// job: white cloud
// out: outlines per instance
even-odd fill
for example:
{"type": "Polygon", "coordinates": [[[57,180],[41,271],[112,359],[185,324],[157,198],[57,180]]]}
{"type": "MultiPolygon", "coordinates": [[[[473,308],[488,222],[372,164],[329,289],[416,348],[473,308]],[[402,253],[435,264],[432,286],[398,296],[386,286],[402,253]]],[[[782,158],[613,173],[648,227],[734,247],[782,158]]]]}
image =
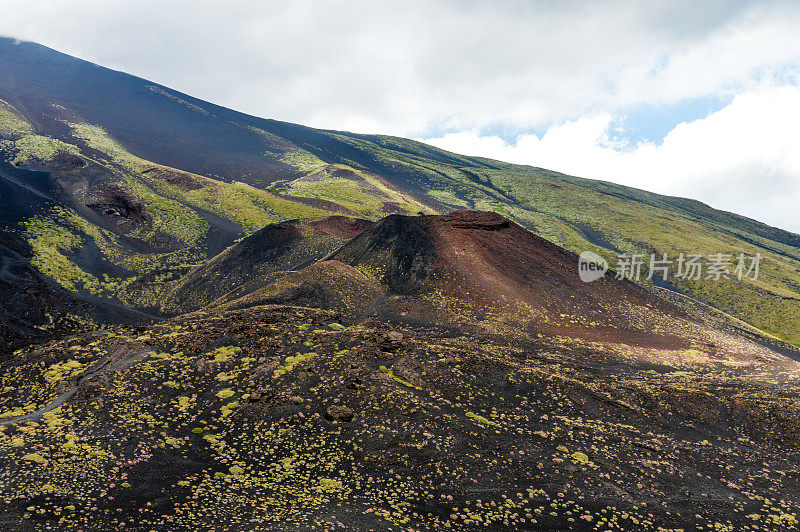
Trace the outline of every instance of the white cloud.
{"type": "Polygon", "coordinates": [[[717,207],[747,215],[800,233],[800,210],[796,206],[800,190],[800,86],[782,86],[751,91],[736,96],[728,106],[702,119],[679,124],[658,144],[647,142],[630,145],[614,139],[615,116],[608,113],[589,115],[549,128],[543,136],[523,135],[510,145],[497,136],[483,136],[475,131],[455,133],[424,140],[445,149],[552,169],[579,176],[602,179],[666,194],[693,197],[717,207]]]}
{"type": "Polygon", "coordinates": [[[522,131],[568,120],[593,110],[615,110],[631,105],[668,103],[724,91],[738,92],[756,80],[800,63],[800,41],[795,37],[800,18],[796,4],[777,2],[630,1],[580,2],[416,0],[400,3],[337,0],[280,2],[202,0],[115,2],[104,0],[0,0],[0,32],[42,43],[253,114],[321,127],[419,136],[435,128],[455,130],[498,125],[522,131]]]}

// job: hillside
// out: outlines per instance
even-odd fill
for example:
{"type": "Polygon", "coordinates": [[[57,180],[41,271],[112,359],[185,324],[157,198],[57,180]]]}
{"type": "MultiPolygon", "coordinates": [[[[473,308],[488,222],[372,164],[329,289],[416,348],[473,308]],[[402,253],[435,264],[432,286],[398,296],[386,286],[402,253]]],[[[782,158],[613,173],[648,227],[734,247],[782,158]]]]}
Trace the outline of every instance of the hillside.
{"type": "Polygon", "coordinates": [[[286,271],[297,270],[310,265],[328,255],[372,224],[369,220],[339,216],[273,223],[257,231],[181,277],[162,299],[162,305],[175,311],[192,311],[208,305],[223,297],[229,299],[244,295],[273,280],[286,271]]]}
{"type": "MultiPolygon", "coordinates": [[[[610,276],[583,284],[574,268],[577,257],[494,213],[461,211],[442,216],[388,216],[345,243],[333,254],[233,301],[139,328],[120,327],[21,349],[0,363],[0,520],[17,528],[104,530],[271,530],[282,529],[471,530],[476,528],[554,530],[794,530],[800,513],[799,406],[800,351],[691,300],[666,300],[636,284],[610,276]]],[[[254,249],[265,237],[257,232],[230,249],[254,249]]]]}
{"type": "MultiPolygon", "coordinates": [[[[666,197],[617,185],[573,177],[541,169],[451,153],[407,139],[322,130],[250,116],[205,102],[143,79],[112,71],[31,43],[0,39],[0,212],[0,247],[12,250],[40,275],[50,290],[66,290],[98,316],[110,316],[122,305],[158,318],[198,306],[190,301],[175,301],[189,281],[182,278],[242,238],[273,223],[338,215],[376,220],[388,214],[446,213],[456,209],[493,210],[556,244],[575,252],[593,250],[614,265],[618,254],[744,254],[764,256],[760,279],[676,281],[670,286],[790,342],[800,344],[800,236],[686,199],[666,197]]],[[[35,316],[9,340],[10,345],[23,345],[30,330],[67,319],[67,311],[50,306],[46,298],[32,293],[13,304],[46,308],[52,319],[35,316]]],[[[15,312],[4,306],[0,311],[6,318],[15,312]]]]}
{"type": "Polygon", "coordinates": [[[472,211],[456,211],[447,215],[413,217],[394,215],[387,217],[340,248],[329,258],[351,265],[382,283],[393,299],[378,310],[386,318],[410,320],[458,324],[464,321],[482,323],[490,332],[494,327],[509,328],[540,334],[573,336],[588,340],[616,341],[633,345],[681,345],[686,342],[675,336],[679,331],[693,328],[682,311],[633,283],[615,279],[611,273],[592,283],[581,282],[576,266],[578,257],[495,213],[472,211]]]}

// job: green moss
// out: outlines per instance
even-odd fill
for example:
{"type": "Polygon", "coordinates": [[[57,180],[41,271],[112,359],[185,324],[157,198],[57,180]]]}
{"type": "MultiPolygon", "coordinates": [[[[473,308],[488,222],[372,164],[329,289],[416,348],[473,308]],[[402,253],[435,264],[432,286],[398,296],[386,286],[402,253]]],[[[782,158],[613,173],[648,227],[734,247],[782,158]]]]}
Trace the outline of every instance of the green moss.
{"type": "Polygon", "coordinates": [[[420,388],[405,380],[396,375],[392,368],[381,365],[379,370],[390,377],[391,379],[400,384],[419,390],[420,388]]]}
{"type": "Polygon", "coordinates": [[[496,426],[497,424],[482,416],[473,412],[469,411],[465,415],[470,418],[479,423],[485,425],[491,425],[496,426]]]}
{"type": "Polygon", "coordinates": [[[38,464],[46,463],[48,461],[40,455],[35,453],[30,453],[23,456],[23,460],[34,462],[38,464]]]}
{"type": "Polygon", "coordinates": [[[575,460],[580,463],[585,464],[589,462],[589,458],[585,453],[579,452],[575,452],[571,455],[574,460],[575,460]]]}
{"type": "Polygon", "coordinates": [[[70,123],[73,134],[92,148],[104,154],[122,170],[121,175],[125,181],[126,192],[143,203],[146,211],[154,219],[151,228],[140,228],[129,235],[147,241],[154,239],[160,232],[173,236],[180,241],[189,244],[196,242],[208,232],[208,223],[193,210],[187,208],[182,202],[159,194],[147,180],[142,178],[142,172],[153,166],[150,162],[130,154],[124,147],[114,140],[104,128],[86,123],[70,123]]]}
{"type": "Polygon", "coordinates": [[[285,364],[278,368],[273,372],[275,379],[289,372],[297,365],[316,356],[316,353],[312,352],[304,353],[305,354],[298,353],[293,356],[288,356],[285,360],[285,364]]]}
{"type": "MultiPolygon", "coordinates": [[[[114,296],[124,287],[126,280],[103,275],[101,279],[83,270],[70,256],[91,241],[97,246],[108,261],[117,266],[131,270],[145,269],[144,257],[140,257],[124,249],[120,243],[117,236],[90,223],[71,210],[55,207],[48,216],[36,216],[22,223],[22,235],[32,248],[33,254],[31,264],[48,277],[54,280],[65,288],[74,291],[81,289],[100,296],[114,296]]],[[[148,267],[158,267],[156,263],[151,262],[148,267]]]]}
{"type": "Polygon", "coordinates": [[[325,165],[325,162],[312,153],[284,139],[259,128],[248,126],[248,129],[256,133],[264,138],[266,147],[265,157],[274,158],[280,161],[284,164],[296,170],[304,173],[314,171],[325,165]]]}
{"type": "Polygon", "coordinates": [[[216,349],[208,354],[214,357],[209,361],[217,363],[222,363],[227,362],[237,354],[243,350],[239,347],[235,346],[225,346],[216,349]]]}
{"type": "Polygon", "coordinates": [[[87,123],[68,123],[76,137],[83,140],[92,148],[107,155],[113,160],[122,164],[132,170],[141,170],[144,163],[144,161],[132,155],[123,147],[111,137],[107,130],[100,126],[87,123]]]}
{"type": "Polygon", "coordinates": [[[72,359],[64,362],[54,364],[49,368],[45,374],[45,378],[48,383],[53,384],[57,383],[63,380],[73,378],[83,372],[86,366],[86,365],[72,359]]]}
{"type": "Polygon", "coordinates": [[[305,150],[297,149],[298,150],[289,151],[280,156],[279,160],[285,164],[294,168],[302,172],[311,172],[317,170],[326,163],[311,153],[305,150]]]}
{"type": "Polygon", "coordinates": [[[343,487],[341,480],[326,478],[320,478],[317,485],[316,490],[320,492],[334,492],[341,491],[343,487]]]}

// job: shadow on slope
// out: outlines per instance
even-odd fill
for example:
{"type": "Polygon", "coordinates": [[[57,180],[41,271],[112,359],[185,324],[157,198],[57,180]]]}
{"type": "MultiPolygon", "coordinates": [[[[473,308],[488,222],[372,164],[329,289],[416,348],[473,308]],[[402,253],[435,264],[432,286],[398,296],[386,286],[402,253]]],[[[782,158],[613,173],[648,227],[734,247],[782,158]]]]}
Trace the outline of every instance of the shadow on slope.
{"type": "Polygon", "coordinates": [[[378,282],[371,279],[355,268],[334,260],[329,260],[316,263],[297,272],[290,272],[278,280],[250,294],[223,305],[224,310],[242,309],[250,307],[271,304],[279,304],[338,310],[351,316],[358,316],[374,300],[383,295],[384,291],[378,282]]]}
{"type": "Polygon", "coordinates": [[[372,221],[341,216],[333,216],[308,220],[294,220],[271,224],[233,245],[183,277],[162,302],[162,306],[169,311],[182,312],[196,310],[224,296],[226,300],[234,299],[256,290],[271,281],[282,272],[301,269],[324,257],[367,228],[373,225],[372,221]]]}

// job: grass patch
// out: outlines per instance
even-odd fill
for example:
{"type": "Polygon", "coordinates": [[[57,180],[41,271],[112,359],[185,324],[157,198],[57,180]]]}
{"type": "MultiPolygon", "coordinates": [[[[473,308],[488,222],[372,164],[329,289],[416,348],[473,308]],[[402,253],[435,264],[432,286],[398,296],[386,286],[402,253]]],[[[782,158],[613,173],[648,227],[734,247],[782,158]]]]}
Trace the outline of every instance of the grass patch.
{"type": "Polygon", "coordinates": [[[70,153],[77,155],[80,153],[76,145],[69,144],[57,139],[45,136],[34,134],[25,134],[24,136],[12,141],[3,141],[0,146],[14,155],[10,162],[14,165],[24,165],[39,162],[45,163],[54,160],[57,154],[61,152],[70,153]]]}
{"type": "Polygon", "coordinates": [[[285,360],[285,364],[278,368],[273,372],[274,377],[277,378],[289,372],[297,365],[316,356],[316,353],[312,352],[304,353],[305,354],[298,353],[293,356],[288,356],[285,360]]]}
{"type": "Polygon", "coordinates": [[[491,421],[485,417],[470,411],[467,411],[465,415],[469,418],[481,424],[485,425],[494,426],[498,426],[497,424],[491,421]]]}
{"type": "Polygon", "coordinates": [[[32,125],[26,120],[22,116],[13,106],[0,99],[0,137],[12,139],[16,139],[24,135],[33,133],[34,129],[32,125]]]}
{"type": "Polygon", "coordinates": [[[379,370],[388,376],[396,382],[405,386],[419,390],[422,389],[396,375],[392,368],[381,365],[379,370]]]}

